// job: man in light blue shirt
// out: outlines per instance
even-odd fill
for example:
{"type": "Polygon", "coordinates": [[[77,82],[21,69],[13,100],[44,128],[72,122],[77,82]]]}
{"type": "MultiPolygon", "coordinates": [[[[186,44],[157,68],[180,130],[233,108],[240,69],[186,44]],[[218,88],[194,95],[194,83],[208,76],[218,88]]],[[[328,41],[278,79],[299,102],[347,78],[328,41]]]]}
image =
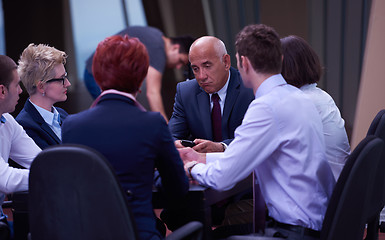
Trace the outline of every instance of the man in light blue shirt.
{"type": "Polygon", "coordinates": [[[334,176],[326,159],[325,148],[321,119],[313,103],[306,98],[302,91],[286,83],[281,74],[282,54],[280,40],[277,33],[270,27],[261,24],[247,26],[237,35],[236,44],[238,68],[242,77],[245,86],[254,89],[255,99],[249,106],[242,123],[235,131],[235,137],[224,153],[212,153],[204,154],[198,153],[189,148],[181,149],[180,153],[185,163],[185,167],[190,176],[201,184],[220,190],[229,189],[254,171],[270,215],[274,222],[274,234],[278,233],[290,239],[319,239],[325,212],[335,184],[334,176]]]}

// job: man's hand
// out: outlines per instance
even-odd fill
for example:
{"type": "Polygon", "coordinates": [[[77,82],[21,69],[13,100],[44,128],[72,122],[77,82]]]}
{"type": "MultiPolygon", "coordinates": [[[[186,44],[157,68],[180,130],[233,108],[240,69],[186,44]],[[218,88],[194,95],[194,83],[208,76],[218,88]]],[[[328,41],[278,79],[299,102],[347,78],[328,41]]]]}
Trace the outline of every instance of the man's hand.
{"type": "Polygon", "coordinates": [[[187,147],[183,147],[185,148],[178,148],[179,154],[184,164],[189,163],[187,162],[195,161],[198,163],[206,163],[206,154],[204,153],[199,153],[194,150],[194,149],[187,147]]]}
{"type": "Polygon", "coordinates": [[[222,152],[224,151],[224,147],[222,143],[218,142],[213,142],[209,140],[199,139],[195,139],[194,141],[197,145],[193,147],[194,150],[200,153],[220,152],[222,152]]]}
{"type": "Polygon", "coordinates": [[[181,140],[175,140],[174,143],[175,147],[178,148],[183,148],[185,147],[181,144],[181,140]]]}

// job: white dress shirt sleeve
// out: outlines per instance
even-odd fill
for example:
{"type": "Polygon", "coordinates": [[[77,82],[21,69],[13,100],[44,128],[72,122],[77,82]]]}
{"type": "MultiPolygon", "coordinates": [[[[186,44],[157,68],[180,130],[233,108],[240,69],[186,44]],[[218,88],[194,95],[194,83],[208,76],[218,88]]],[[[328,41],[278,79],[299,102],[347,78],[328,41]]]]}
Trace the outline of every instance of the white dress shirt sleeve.
{"type": "Polygon", "coordinates": [[[191,174],[193,178],[203,185],[211,187],[218,190],[226,190],[230,189],[238,182],[249,176],[258,165],[272,154],[272,150],[277,148],[278,141],[275,141],[277,128],[270,112],[268,106],[263,106],[263,104],[252,102],[248,110],[245,115],[242,125],[237,128],[235,132],[235,137],[233,141],[223,153],[208,153],[206,156],[206,164],[198,164],[192,168],[191,174]]]}
{"type": "Polygon", "coordinates": [[[33,161],[36,156],[41,150],[36,144],[33,139],[28,136],[24,130],[21,125],[19,125],[13,118],[8,121],[13,123],[13,134],[11,138],[12,144],[11,142],[11,147],[9,156],[13,160],[24,167],[29,169],[33,161]]]}
{"type": "Polygon", "coordinates": [[[2,158],[0,158],[0,192],[7,194],[18,191],[23,191],[28,190],[28,184],[29,170],[27,169],[18,169],[10,167],[6,161],[2,158]]]}
{"type": "Polygon", "coordinates": [[[0,149],[0,192],[5,193],[11,193],[17,191],[23,191],[28,189],[28,183],[29,169],[19,169],[10,167],[8,163],[8,157],[24,167],[29,168],[35,157],[41,150],[35,143],[26,133],[22,127],[18,124],[12,116],[8,114],[3,114],[6,118],[6,123],[1,126],[1,143],[2,145],[0,149]]]}

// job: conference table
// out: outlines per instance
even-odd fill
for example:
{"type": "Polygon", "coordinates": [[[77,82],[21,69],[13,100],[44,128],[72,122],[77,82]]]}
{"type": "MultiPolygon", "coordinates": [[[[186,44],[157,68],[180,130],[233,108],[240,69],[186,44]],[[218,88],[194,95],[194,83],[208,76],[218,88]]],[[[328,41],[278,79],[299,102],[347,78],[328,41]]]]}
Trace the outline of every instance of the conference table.
{"type": "MultiPolygon", "coordinates": [[[[232,188],[228,190],[224,191],[218,191],[208,187],[202,186],[194,182],[190,181],[189,191],[186,198],[188,203],[189,211],[190,213],[194,212],[192,219],[202,222],[204,227],[204,239],[210,239],[210,231],[212,226],[211,221],[211,206],[228,198],[251,189],[253,184],[252,175],[239,182],[232,188]]],[[[166,203],[164,198],[160,192],[155,188],[153,188],[152,201],[154,209],[161,209],[165,207],[166,203]]]]}

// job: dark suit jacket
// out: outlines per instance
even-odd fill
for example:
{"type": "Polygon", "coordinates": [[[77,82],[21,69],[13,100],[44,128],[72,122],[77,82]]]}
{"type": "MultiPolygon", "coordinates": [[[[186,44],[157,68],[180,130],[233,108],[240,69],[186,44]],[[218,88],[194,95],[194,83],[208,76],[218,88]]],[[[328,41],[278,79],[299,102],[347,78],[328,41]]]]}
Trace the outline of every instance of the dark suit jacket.
{"type": "MultiPolygon", "coordinates": [[[[174,138],[179,139],[188,139],[193,140],[197,138],[211,140],[213,140],[211,120],[210,99],[209,95],[200,87],[195,79],[182,82],[177,85],[174,107],[172,116],[169,122],[169,128],[174,138]]],[[[242,122],[245,113],[250,103],[255,97],[252,90],[244,87],[239,72],[235,69],[231,67],[229,72],[231,73],[228,86],[222,118],[222,130],[223,142],[229,144],[234,137],[234,131],[242,122]]]]}
{"type": "MultiPolygon", "coordinates": [[[[31,102],[30,102],[28,98],[23,108],[16,118],[16,121],[23,127],[26,132],[35,142],[41,149],[43,149],[52,145],[60,144],[61,142],[60,140],[54,132],[49,126],[31,102]]],[[[56,107],[56,108],[59,113],[61,122],[63,122],[68,115],[66,111],[60,108],[56,107]]]]}
{"type": "Polygon", "coordinates": [[[133,193],[129,200],[136,223],[140,239],[149,239],[159,234],[156,229],[152,205],[152,191],[154,171],[156,167],[160,174],[165,194],[169,198],[166,202],[178,201],[188,192],[188,180],[184,171],[183,164],[176,149],[171,135],[164,119],[158,112],[145,112],[140,110],[130,98],[116,94],[105,94],[99,101],[95,107],[79,113],[68,116],[62,127],[62,143],[72,143],[85,145],[95,149],[105,156],[112,165],[115,170],[124,190],[129,190],[133,193]]]}

